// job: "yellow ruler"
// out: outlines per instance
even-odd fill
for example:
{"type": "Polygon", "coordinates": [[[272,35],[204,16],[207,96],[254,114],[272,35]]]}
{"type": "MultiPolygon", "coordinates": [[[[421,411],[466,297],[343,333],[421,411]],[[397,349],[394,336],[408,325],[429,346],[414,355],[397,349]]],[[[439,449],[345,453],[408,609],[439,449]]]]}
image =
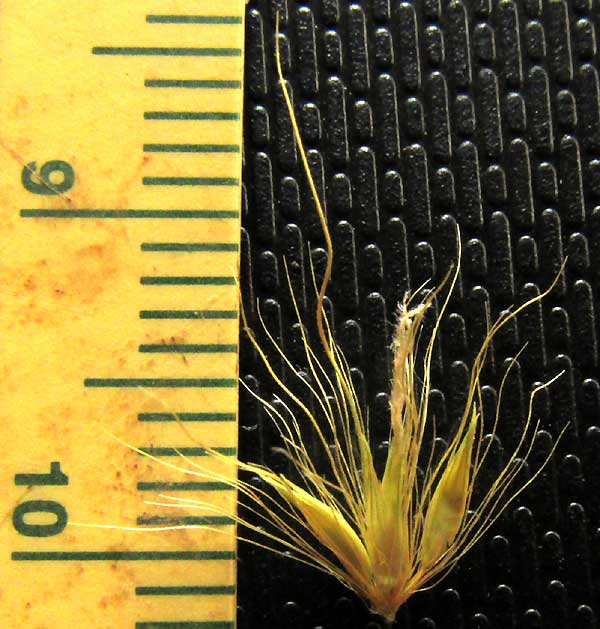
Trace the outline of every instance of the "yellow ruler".
{"type": "Polygon", "coordinates": [[[233,520],[236,496],[227,485],[181,474],[160,463],[178,463],[178,451],[208,467],[231,469],[205,455],[201,443],[234,455],[236,446],[239,233],[243,48],[243,0],[79,0],[75,2],[3,0],[0,15],[0,137],[1,349],[0,429],[2,437],[0,480],[4,500],[0,523],[0,626],[10,629],[63,629],[84,626],[100,629],[229,629],[235,624],[235,542],[233,520]],[[221,515],[152,506],[161,494],[205,500],[219,507],[221,515]],[[195,524],[201,529],[142,532],[70,526],[75,523],[162,527],[195,524]],[[111,433],[156,457],[144,457],[118,442],[111,433]],[[192,442],[177,417],[195,438],[192,442]]]}

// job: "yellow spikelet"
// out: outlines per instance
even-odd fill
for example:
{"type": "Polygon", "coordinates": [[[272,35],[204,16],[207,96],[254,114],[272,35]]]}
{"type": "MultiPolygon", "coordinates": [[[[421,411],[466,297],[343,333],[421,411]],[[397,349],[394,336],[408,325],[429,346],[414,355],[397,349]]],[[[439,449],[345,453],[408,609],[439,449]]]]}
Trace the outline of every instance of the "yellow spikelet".
{"type": "Polygon", "coordinates": [[[363,581],[366,571],[362,568],[370,563],[370,558],[360,538],[343,516],[335,504],[328,505],[311,494],[283,477],[276,477],[263,472],[262,476],[291,506],[301,513],[314,536],[340,560],[352,581],[359,589],[364,589],[363,581]]]}
{"type": "Polygon", "coordinates": [[[432,497],[427,507],[419,554],[421,569],[425,571],[435,565],[443,555],[452,545],[464,519],[469,497],[472,451],[478,418],[477,413],[473,410],[472,418],[467,432],[457,450],[451,454],[444,470],[436,486],[432,497]]]}

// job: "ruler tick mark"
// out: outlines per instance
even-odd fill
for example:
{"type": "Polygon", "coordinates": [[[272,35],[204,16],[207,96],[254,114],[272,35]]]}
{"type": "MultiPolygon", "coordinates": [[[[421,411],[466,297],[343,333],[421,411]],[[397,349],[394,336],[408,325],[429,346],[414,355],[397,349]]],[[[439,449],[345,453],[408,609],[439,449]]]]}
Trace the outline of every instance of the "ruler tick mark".
{"type": "Polygon", "coordinates": [[[144,177],[142,181],[143,185],[154,186],[235,186],[239,186],[240,182],[238,178],[216,177],[144,177]]]}
{"type": "MultiPolygon", "coordinates": [[[[140,447],[141,454],[146,454],[157,457],[171,457],[184,455],[189,457],[196,456],[208,456],[207,448],[197,447],[140,447]]],[[[213,450],[226,456],[235,456],[236,452],[236,447],[215,447],[213,450]]],[[[186,486],[190,483],[189,482],[185,482],[186,486]]]]}
{"type": "Polygon", "coordinates": [[[193,526],[229,526],[235,524],[235,519],[224,516],[159,516],[141,516],[136,519],[137,526],[184,526],[188,525],[193,526]]]}
{"type": "Polygon", "coordinates": [[[225,483],[193,481],[183,482],[163,482],[159,481],[153,482],[144,482],[142,481],[137,483],[137,489],[140,491],[234,491],[233,487],[225,483]]]}
{"type": "Polygon", "coordinates": [[[237,48],[208,48],[186,47],[109,47],[97,46],[92,48],[92,54],[97,55],[124,56],[174,56],[179,57],[183,56],[202,57],[237,57],[241,56],[241,49],[237,48]]]}
{"type": "Polygon", "coordinates": [[[143,285],[175,285],[179,286],[186,285],[209,285],[213,286],[236,285],[235,277],[231,276],[142,276],[139,282],[143,285]]]}
{"type": "Polygon", "coordinates": [[[222,551],[215,550],[211,551],[14,551],[10,557],[15,561],[156,561],[175,560],[198,561],[227,560],[235,560],[235,553],[231,551],[222,551]]]}
{"type": "Polygon", "coordinates": [[[213,412],[215,413],[207,412],[191,413],[187,412],[175,413],[168,413],[160,412],[158,413],[138,413],[138,421],[145,422],[172,422],[176,421],[189,422],[234,422],[236,419],[236,413],[213,412]]]}
{"type": "Polygon", "coordinates": [[[135,588],[135,594],[139,596],[190,595],[200,596],[211,595],[234,595],[236,590],[235,585],[222,585],[220,586],[139,586],[135,588]]]}
{"type": "Polygon", "coordinates": [[[136,629],[234,629],[236,625],[232,622],[226,621],[153,621],[149,622],[136,622],[136,629]]]}
{"type": "Polygon", "coordinates": [[[144,144],[143,148],[144,152],[188,153],[239,153],[240,149],[239,145],[223,144],[144,144]]]}
{"type": "Polygon", "coordinates": [[[83,385],[88,388],[136,388],[140,387],[155,388],[235,388],[237,385],[237,380],[224,378],[199,378],[195,379],[191,378],[121,378],[86,378],[83,385]]]}
{"type": "Polygon", "coordinates": [[[185,319],[214,320],[233,320],[238,318],[238,313],[234,310],[142,310],[140,313],[140,319],[170,319],[168,320],[185,319]]]}
{"type": "Polygon", "coordinates": [[[236,252],[240,249],[237,243],[142,243],[141,250],[147,252],[236,252]]]}
{"type": "Polygon", "coordinates": [[[237,352],[237,344],[143,344],[138,347],[140,353],[233,353],[237,352]]]}
{"type": "Polygon", "coordinates": [[[241,89],[241,81],[235,80],[223,80],[213,79],[199,80],[177,79],[147,79],[144,83],[145,87],[156,88],[174,88],[197,89],[241,89]]]}
{"type": "Polygon", "coordinates": [[[236,121],[240,120],[240,114],[232,112],[205,112],[183,111],[149,111],[144,113],[144,119],[149,120],[199,120],[222,121],[236,121]]]}
{"type": "Polygon", "coordinates": [[[23,218],[63,218],[70,219],[74,218],[91,219],[234,219],[239,217],[239,212],[231,210],[210,210],[174,209],[170,210],[138,209],[121,210],[117,209],[82,209],[72,210],[60,209],[56,210],[50,209],[22,209],[19,214],[23,218]]]}
{"type": "Polygon", "coordinates": [[[216,15],[147,15],[145,20],[149,23],[162,24],[223,24],[238,25],[242,24],[242,16],[224,15],[220,16],[216,15]]]}

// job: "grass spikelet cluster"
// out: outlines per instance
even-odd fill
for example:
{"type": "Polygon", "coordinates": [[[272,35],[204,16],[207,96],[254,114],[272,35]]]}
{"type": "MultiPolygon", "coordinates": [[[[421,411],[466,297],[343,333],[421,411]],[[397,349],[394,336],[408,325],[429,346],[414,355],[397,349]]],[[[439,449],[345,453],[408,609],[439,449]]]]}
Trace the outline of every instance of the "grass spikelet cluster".
{"type": "MultiPolygon", "coordinates": [[[[539,388],[531,393],[521,436],[505,464],[489,487],[479,487],[492,441],[484,438],[480,378],[489,346],[500,329],[527,307],[545,297],[554,286],[493,322],[472,364],[465,407],[444,452],[436,456],[427,450],[428,403],[431,390],[431,363],[439,328],[459,274],[460,240],[457,234],[457,264],[438,289],[421,289],[405,297],[398,309],[392,344],[393,370],[390,393],[389,447],[383,473],[377,473],[371,443],[368,418],[363,415],[347,361],[336,341],[322,305],[332,272],[333,249],[326,219],[308,164],[277,52],[277,65],[280,81],[314,203],[324,234],[328,257],[323,282],[315,288],[317,295],[316,319],[317,341],[313,346],[302,325],[300,331],[307,373],[299,373],[266,329],[268,348],[258,341],[243,317],[243,327],[278,391],[278,403],[258,398],[275,424],[281,441],[280,448],[293,468],[295,481],[262,465],[238,461],[207,448],[210,455],[262,480],[262,486],[225,473],[220,476],[182,455],[178,464],[163,463],[186,474],[227,483],[235,487],[247,516],[236,515],[237,522],[261,536],[248,541],[279,553],[289,555],[337,578],[362,598],[372,611],[392,623],[399,608],[413,593],[436,584],[485,533],[501,513],[540,473],[541,467],[523,484],[514,483],[528,456],[538,427],[532,417],[533,399],[539,388]],[[291,387],[275,370],[268,356],[273,351],[295,377],[297,386],[291,387]],[[441,304],[429,336],[423,339],[423,322],[435,299],[441,304]]],[[[219,513],[214,506],[196,500],[163,496],[164,502],[149,504],[219,513]]],[[[493,436],[502,418],[499,408],[491,420],[493,436]]],[[[299,323],[300,315],[288,275],[289,288],[299,323]]],[[[505,374],[500,387],[500,399],[507,379],[505,374]]]]}
{"type": "MultiPolygon", "coordinates": [[[[239,470],[262,479],[263,487],[224,475],[217,479],[234,485],[246,509],[259,523],[237,515],[237,521],[263,537],[249,541],[295,558],[332,575],[359,595],[373,611],[392,623],[400,606],[416,591],[433,586],[476,543],[501,513],[542,470],[537,470],[527,483],[515,486],[514,482],[529,456],[537,426],[532,419],[532,403],[538,387],[531,394],[521,436],[506,465],[487,489],[477,486],[493,440],[484,441],[480,378],[489,346],[500,329],[531,304],[544,298],[553,287],[498,319],[490,328],[473,362],[465,408],[443,455],[426,454],[425,441],[431,383],[431,362],[439,327],[458,276],[460,259],[460,239],[457,234],[457,264],[438,289],[416,291],[399,304],[393,342],[393,375],[390,394],[389,450],[382,474],[376,472],[367,419],[362,413],[349,368],[324,311],[323,302],[332,271],[333,250],[325,215],[312,177],[277,54],[277,68],[308,182],[325,239],[328,256],[323,282],[317,287],[316,327],[319,340],[314,346],[300,325],[307,373],[299,373],[265,328],[270,348],[261,345],[243,318],[245,330],[278,391],[278,404],[258,397],[277,428],[283,452],[295,472],[293,480],[262,465],[233,461],[211,450],[212,456],[236,465],[239,470]],[[298,386],[293,388],[277,374],[268,356],[272,350],[296,377],[298,386]],[[424,319],[431,305],[446,293],[428,339],[421,339],[424,319]],[[473,498],[476,485],[480,499],[473,498]]],[[[178,498],[160,505],[213,510],[209,504],[178,498]]],[[[188,467],[173,466],[188,474],[215,479],[215,475],[188,459],[188,467]]],[[[300,315],[288,275],[289,288],[299,323],[300,315]]],[[[493,419],[492,435],[501,420],[499,409],[493,419]]],[[[500,398],[506,382],[506,374],[500,388],[500,398]]]]}

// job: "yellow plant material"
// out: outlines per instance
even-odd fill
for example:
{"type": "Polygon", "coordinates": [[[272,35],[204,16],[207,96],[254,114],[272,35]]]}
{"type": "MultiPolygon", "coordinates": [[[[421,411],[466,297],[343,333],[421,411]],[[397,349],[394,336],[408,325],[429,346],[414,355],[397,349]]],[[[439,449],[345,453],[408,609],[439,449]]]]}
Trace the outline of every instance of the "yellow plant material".
{"type": "MultiPolygon", "coordinates": [[[[319,344],[313,347],[301,325],[302,340],[309,374],[299,373],[265,328],[272,349],[298,379],[299,389],[294,391],[275,371],[265,350],[243,319],[246,332],[280,393],[278,405],[259,398],[279,431],[283,451],[299,477],[298,483],[261,465],[234,461],[239,470],[262,479],[264,486],[217,475],[182,455],[188,466],[166,464],[185,473],[234,484],[246,509],[266,523],[266,527],[238,516],[238,522],[264,537],[264,543],[255,539],[251,542],[290,556],[330,574],[356,592],[375,613],[392,623],[400,606],[415,592],[431,586],[442,578],[480,538],[502,512],[539,474],[539,468],[526,483],[515,487],[513,482],[528,458],[538,426],[532,420],[532,401],[539,387],[532,392],[521,438],[491,486],[480,493],[483,497],[475,502],[473,492],[493,440],[484,441],[480,378],[488,348],[496,333],[522,310],[545,297],[555,286],[501,317],[491,326],[473,362],[465,409],[443,455],[424,455],[424,438],[428,415],[431,363],[438,330],[458,276],[459,263],[437,290],[421,289],[405,298],[399,307],[393,342],[393,374],[390,397],[391,424],[387,460],[381,477],[376,472],[370,442],[368,420],[363,415],[352,380],[350,369],[333,335],[322,304],[331,277],[333,250],[324,212],[314,184],[277,54],[277,68],[306,174],[325,238],[328,256],[323,283],[318,288],[316,316],[319,344]],[[447,284],[448,288],[420,360],[416,354],[425,315],[447,284]],[[423,466],[423,477],[419,481],[418,466],[423,466]]],[[[150,504],[214,511],[215,506],[193,500],[163,496],[170,501],[150,504]]],[[[501,415],[498,409],[490,435],[494,435],[501,415]]],[[[209,449],[212,456],[231,463],[231,459],[209,449]]],[[[299,322],[300,311],[293,300],[299,322]]],[[[457,257],[460,262],[460,237],[457,257]]]]}

